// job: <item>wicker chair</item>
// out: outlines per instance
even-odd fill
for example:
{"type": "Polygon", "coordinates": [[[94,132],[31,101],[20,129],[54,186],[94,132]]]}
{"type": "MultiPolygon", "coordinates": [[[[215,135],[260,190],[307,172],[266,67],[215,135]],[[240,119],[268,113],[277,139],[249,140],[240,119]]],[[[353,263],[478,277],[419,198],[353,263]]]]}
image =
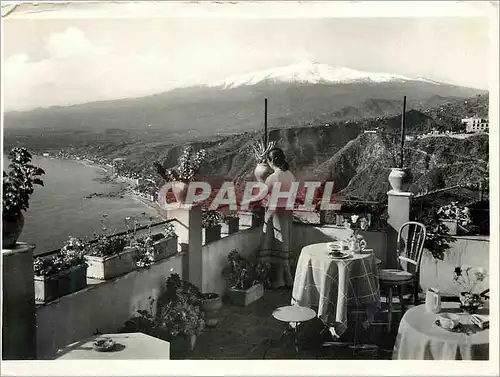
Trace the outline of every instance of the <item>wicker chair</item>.
{"type": "Polygon", "coordinates": [[[398,234],[397,243],[398,264],[400,268],[394,269],[379,269],[379,276],[380,286],[388,289],[388,320],[387,327],[389,332],[391,331],[392,319],[392,311],[393,289],[398,290],[400,303],[403,311],[405,310],[403,298],[403,287],[410,284],[413,285],[413,305],[417,304],[418,297],[420,265],[426,236],[426,228],[422,223],[411,221],[403,224],[399,230],[398,234]]]}

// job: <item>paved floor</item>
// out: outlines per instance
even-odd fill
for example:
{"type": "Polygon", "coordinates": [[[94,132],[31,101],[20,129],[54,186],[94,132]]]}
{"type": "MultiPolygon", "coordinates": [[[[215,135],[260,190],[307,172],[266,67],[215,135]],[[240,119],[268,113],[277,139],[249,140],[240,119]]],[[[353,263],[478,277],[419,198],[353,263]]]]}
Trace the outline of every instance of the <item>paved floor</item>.
{"type": "MultiPolygon", "coordinates": [[[[201,359],[217,359],[221,360],[238,359],[390,359],[395,335],[394,331],[390,334],[385,333],[385,326],[372,326],[366,333],[360,330],[357,335],[358,344],[364,344],[366,349],[355,352],[344,344],[332,344],[325,346],[325,341],[331,341],[327,333],[320,333],[324,328],[321,322],[316,319],[302,325],[299,338],[300,350],[296,352],[294,342],[286,336],[279,340],[285,326],[270,315],[277,307],[289,304],[291,292],[285,289],[276,291],[266,290],[264,297],[246,307],[239,307],[225,301],[220,313],[220,320],[216,328],[208,328],[199,336],[194,350],[188,354],[180,355],[174,358],[201,359]]],[[[352,325],[351,332],[345,334],[346,341],[353,340],[352,325]]]]}

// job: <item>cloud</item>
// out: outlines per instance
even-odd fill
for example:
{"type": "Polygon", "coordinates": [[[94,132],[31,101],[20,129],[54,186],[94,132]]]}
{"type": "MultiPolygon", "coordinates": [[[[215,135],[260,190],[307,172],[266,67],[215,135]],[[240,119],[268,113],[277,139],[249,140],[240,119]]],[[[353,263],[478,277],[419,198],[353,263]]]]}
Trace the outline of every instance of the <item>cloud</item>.
{"type": "Polygon", "coordinates": [[[168,56],[156,53],[139,53],[134,51],[120,54],[114,52],[108,47],[92,43],[81,30],[71,27],[60,33],[54,33],[50,35],[44,48],[49,57],[33,62],[27,54],[12,55],[5,62],[3,72],[4,82],[5,106],[6,110],[19,110],[56,105],[65,105],[95,100],[103,100],[150,94],[171,88],[174,84],[170,79],[173,67],[169,67],[168,56]]]}

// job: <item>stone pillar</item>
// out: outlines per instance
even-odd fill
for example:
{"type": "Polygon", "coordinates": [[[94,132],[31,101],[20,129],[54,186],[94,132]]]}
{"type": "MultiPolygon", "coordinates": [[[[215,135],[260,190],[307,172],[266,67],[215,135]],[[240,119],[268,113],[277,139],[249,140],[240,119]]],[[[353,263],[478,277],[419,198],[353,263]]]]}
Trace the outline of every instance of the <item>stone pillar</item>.
{"type": "Polygon", "coordinates": [[[188,208],[181,208],[167,211],[167,219],[174,219],[173,223],[181,245],[182,250],[188,250],[188,269],[187,280],[185,275],[182,277],[195,285],[201,290],[203,282],[203,278],[202,274],[203,270],[202,252],[202,234],[201,211],[201,207],[197,206],[192,206],[188,208]]]}
{"type": "Polygon", "coordinates": [[[14,249],[2,249],[3,280],[2,278],[3,302],[2,355],[4,360],[31,360],[36,359],[36,309],[34,287],[34,282],[33,255],[34,247],[25,243],[18,243],[14,249]]]}
{"type": "Polygon", "coordinates": [[[388,267],[397,267],[397,256],[396,252],[397,242],[397,237],[399,230],[402,225],[410,220],[411,201],[412,201],[413,194],[409,192],[396,191],[392,190],[387,193],[388,197],[388,246],[386,263],[388,267]]]}

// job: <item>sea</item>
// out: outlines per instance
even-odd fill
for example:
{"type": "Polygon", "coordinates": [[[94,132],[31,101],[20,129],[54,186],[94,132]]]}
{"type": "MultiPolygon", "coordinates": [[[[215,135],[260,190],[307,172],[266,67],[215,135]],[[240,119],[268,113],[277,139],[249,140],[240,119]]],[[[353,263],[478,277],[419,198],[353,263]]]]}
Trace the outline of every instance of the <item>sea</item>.
{"type": "MultiPolygon", "coordinates": [[[[117,192],[124,184],[102,179],[107,177],[107,171],[101,167],[78,161],[41,157],[33,157],[32,163],[44,169],[46,174],[42,177],[44,187],[35,186],[35,191],[31,198],[29,210],[24,213],[25,223],[22,234],[19,240],[36,246],[35,255],[60,248],[70,236],[92,239],[94,232],[105,232],[109,233],[127,230],[125,218],[129,217],[142,225],[146,225],[151,221],[156,222],[162,220],[155,209],[129,196],[117,197],[102,197],[84,198],[89,195],[96,194],[117,192]]],[[[9,161],[4,158],[4,170],[7,170],[9,161]]]]}

